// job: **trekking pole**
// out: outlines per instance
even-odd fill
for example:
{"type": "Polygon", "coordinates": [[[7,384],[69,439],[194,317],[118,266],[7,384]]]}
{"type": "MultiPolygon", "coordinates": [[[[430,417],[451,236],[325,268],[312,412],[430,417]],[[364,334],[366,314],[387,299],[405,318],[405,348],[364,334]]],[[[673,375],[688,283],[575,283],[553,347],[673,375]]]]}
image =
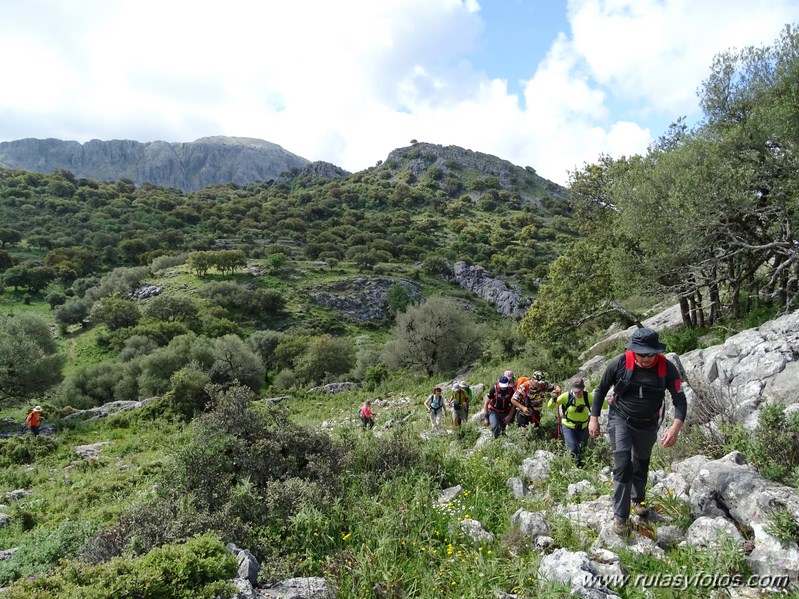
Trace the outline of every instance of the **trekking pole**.
{"type": "Polygon", "coordinates": [[[557,420],[556,440],[559,440],[561,435],[561,411],[560,406],[556,404],[557,420]]]}

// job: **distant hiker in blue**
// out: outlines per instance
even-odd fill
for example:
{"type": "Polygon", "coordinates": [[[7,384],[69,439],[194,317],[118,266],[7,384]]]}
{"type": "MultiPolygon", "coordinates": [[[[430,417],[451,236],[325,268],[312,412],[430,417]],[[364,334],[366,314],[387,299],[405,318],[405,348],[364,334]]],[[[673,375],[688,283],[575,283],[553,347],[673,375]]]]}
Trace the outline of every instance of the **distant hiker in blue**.
{"type": "Polygon", "coordinates": [[[648,509],[645,504],[645,491],[652,447],[656,441],[662,419],[661,412],[664,407],[666,388],[671,395],[675,414],[673,423],[665,432],[662,439],[663,447],[672,447],[676,442],[687,413],[687,403],[678,369],[662,354],[667,346],[659,342],[658,333],[649,328],[639,328],[633,333],[626,352],[610,361],[594,394],[588,430],[591,437],[597,438],[600,433],[599,415],[608,390],[613,386],[615,391],[609,400],[608,432],[615,463],[613,474],[613,500],[614,510],[613,531],[620,535],[626,533],[632,500],[635,513],[642,518],[648,516],[648,509]]]}
{"type": "Polygon", "coordinates": [[[435,430],[440,428],[444,407],[444,400],[441,387],[436,386],[432,394],[431,394],[424,403],[429,415],[432,429],[435,430]]]}

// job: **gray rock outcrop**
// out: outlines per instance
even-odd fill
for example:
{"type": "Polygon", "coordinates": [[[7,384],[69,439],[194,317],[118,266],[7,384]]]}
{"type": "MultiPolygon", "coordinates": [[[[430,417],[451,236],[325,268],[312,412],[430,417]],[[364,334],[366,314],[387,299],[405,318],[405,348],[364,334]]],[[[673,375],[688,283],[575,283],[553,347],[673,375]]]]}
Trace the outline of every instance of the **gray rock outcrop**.
{"type": "MultiPolygon", "coordinates": [[[[602,583],[599,569],[586,552],[574,552],[561,548],[542,558],[539,568],[539,576],[543,579],[564,584],[571,585],[571,594],[582,597],[598,598],[618,598],[619,596],[602,583]]],[[[620,580],[623,574],[618,567],[618,576],[620,580]]],[[[609,577],[614,575],[608,574],[602,574],[609,577]]]]}
{"type": "Polygon", "coordinates": [[[310,298],[316,303],[326,308],[335,310],[345,318],[354,321],[365,322],[386,320],[389,316],[388,289],[394,285],[399,284],[407,289],[412,300],[417,301],[420,297],[419,287],[407,281],[384,278],[356,277],[348,280],[341,280],[314,288],[310,290],[310,298]]]}
{"type": "Polygon", "coordinates": [[[799,584],[799,545],[795,542],[787,542],[776,539],[768,530],[777,509],[784,509],[795,521],[799,521],[799,496],[794,489],[765,479],[758,474],[753,467],[747,464],[740,453],[733,452],[718,460],[707,461],[699,470],[691,482],[690,495],[692,514],[697,520],[702,517],[725,518],[738,528],[751,531],[754,536],[754,548],[747,560],[754,573],[765,575],[788,575],[794,585],[799,584]]]}
{"type": "Polygon", "coordinates": [[[93,140],[83,143],[53,139],[24,139],[0,143],[0,165],[32,171],[47,173],[62,169],[72,172],[75,176],[107,180],[129,179],[138,185],[148,183],[192,191],[210,186],[232,183],[243,185],[272,180],[284,172],[303,169],[310,161],[285,150],[281,146],[263,140],[248,138],[215,136],[197,139],[193,142],[175,143],[160,141],[142,143],[130,140],[93,140]]]}
{"type": "Polygon", "coordinates": [[[490,277],[486,269],[478,265],[469,266],[464,261],[458,261],[452,267],[452,273],[451,280],[461,287],[474,293],[479,297],[493,304],[498,312],[507,316],[522,317],[529,304],[529,300],[523,297],[518,288],[510,286],[501,280],[490,277]]]}
{"type": "Polygon", "coordinates": [[[768,322],[758,327],[746,330],[728,338],[723,344],[688,352],[679,358],[693,393],[689,398],[689,417],[696,421],[706,422],[718,417],[729,420],[742,422],[747,429],[752,430],[757,426],[758,407],[765,403],[793,404],[799,401],[796,391],[796,383],[799,379],[799,310],[768,322]]]}
{"type": "Polygon", "coordinates": [[[336,595],[335,591],[329,587],[325,579],[318,577],[309,577],[307,578],[293,578],[282,581],[270,587],[261,589],[259,597],[266,599],[335,599],[336,595]]]}
{"type": "Polygon", "coordinates": [[[552,464],[556,457],[554,453],[543,450],[537,450],[532,458],[526,458],[520,466],[520,470],[525,480],[534,483],[546,480],[549,476],[552,464]]]}
{"type": "Polygon", "coordinates": [[[80,410],[63,416],[61,420],[73,420],[92,421],[140,408],[149,403],[159,398],[157,397],[153,397],[138,401],[117,401],[109,402],[100,406],[84,410],[80,410]]]}

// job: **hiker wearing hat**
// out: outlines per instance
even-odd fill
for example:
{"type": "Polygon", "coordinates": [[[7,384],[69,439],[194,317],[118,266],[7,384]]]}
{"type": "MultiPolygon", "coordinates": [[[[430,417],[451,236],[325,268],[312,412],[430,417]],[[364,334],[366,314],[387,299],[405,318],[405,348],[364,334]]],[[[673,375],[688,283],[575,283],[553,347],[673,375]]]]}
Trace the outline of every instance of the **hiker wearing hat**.
{"type": "Polygon", "coordinates": [[[490,426],[495,439],[505,431],[506,427],[513,419],[515,413],[515,409],[511,401],[514,392],[514,388],[507,377],[503,375],[497,381],[489,390],[485,397],[483,406],[484,422],[484,426],[490,426]]]}
{"type": "Polygon", "coordinates": [[[639,328],[633,333],[626,352],[611,360],[594,392],[588,428],[591,437],[598,437],[600,433],[599,415],[609,389],[613,387],[614,391],[609,400],[608,432],[615,463],[613,478],[614,532],[623,535],[626,531],[632,500],[636,516],[648,517],[648,509],[645,505],[645,490],[652,447],[656,441],[662,419],[660,411],[664,408],[666,388],[671,395],[675,414],[673,423],[665,432],[662,439],[663,447],[673,447],[686,416],[687,402],[678,370],[663,354],[667,346],[659,342],[658,333],[649,328],[639,328]]]}
{"type": "MultiPolygon", "coordinates": [[[[575,378],[569,383],[569,390],[549,400],[548,407],[558,409],[559,431],[568,449],[572,454],[578,467],[582,465],[582,450],[587,443],[588,437],[589,410],[595,394],[585,392],[585,381],[581,378],[575,378]]],[[[605,402],[604,407],[608,406],[605,402]]]]}
{"type": "Polygon", "coordinates": [[[545,380],[543,373],[536,371],[532,377],[519,377],[519,381],[512,398],[512,402],[516,409],[517,425],[522,428],[527,428],[531,423],[535,429],[540,427],[542,407],[547,396],[555,398],[562,392],[559,385],[550,383],[545,380]]]}
{"type": "Polygon", "coordinates": [[[455,383],[452,388],[452,392],[449,404],[452,411],[454,425],[456,428],[468,420],[469,406],[471,398],[471,390],[463,380],[455,383]]]}
{"type": "Polygon", "coordinates": [[[442,395],[442,390],[440,386],[436,386],[433,391],[433,392],[426,400],[424,404],[428,412],[430,419],[432,429],[436,430],[440,428],[444,405],[444,399],[442,395]]]}
{"type": "Polygon", "coordinates": [[[39,433],[40,429],[40,425],[42,417],[42,410],[41,406],[37,405],[33,409],[27,416],[25,421],[28,426],[31,433],[36,437],[39,433]]]}

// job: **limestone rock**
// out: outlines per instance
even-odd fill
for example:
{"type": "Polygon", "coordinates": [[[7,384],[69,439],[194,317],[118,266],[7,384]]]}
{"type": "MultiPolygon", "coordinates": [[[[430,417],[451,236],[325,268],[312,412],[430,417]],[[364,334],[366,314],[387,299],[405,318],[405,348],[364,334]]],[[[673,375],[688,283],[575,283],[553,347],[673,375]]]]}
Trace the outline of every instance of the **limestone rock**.
{"type": "MultiPolygon", "coordinates": [[[[149,183],[191,191],[199,190],[211,185],[222,185],[230,183],[245,185],[260,181],[271,181],[283,172],[293,172],[296,176],[309,164],[308,160],[287,151],[278,145],[258,139],[216,136],[197,139],[193,142],[173,143],[158,141],[143,143],[130,140],[93,140],[83,143],[53,139],[25,139],[0,143],[0,164],[37,172],[49,173],[61,169],[69,170],[77,177],[86,177],[107,180],[129,179],[138,185],[149,183]]],[[[316,168],[320,174],[329,174],[329,169],[316,168]]]]}

